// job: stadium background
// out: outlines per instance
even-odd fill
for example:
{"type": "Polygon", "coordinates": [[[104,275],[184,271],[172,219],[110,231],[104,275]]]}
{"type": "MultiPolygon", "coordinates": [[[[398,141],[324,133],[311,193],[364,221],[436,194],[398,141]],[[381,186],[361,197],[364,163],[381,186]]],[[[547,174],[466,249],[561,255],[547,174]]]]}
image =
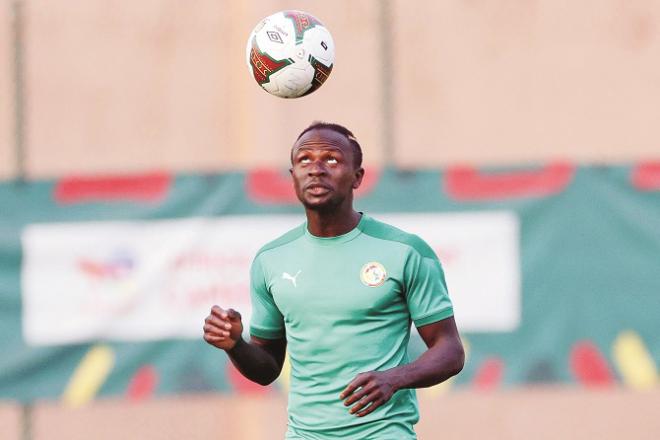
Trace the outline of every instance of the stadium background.
{"type": "MultiPolygon", "coordinates": [[[[286,375],[268,389],[248,384],[200,336],[207,306],[224,300],[245,306],[245,268],[252,250],[279,229],[303,217],[287,184],[288,151],[297,134],[313,120],[337,121],[351,127],[363,146],[368,177],[355,202],[358,208],[439,237],[433,242],[445,265],[468,355],[465,371],[451,383],[419,392],[422,414],[419,438],[658,438],[660,432],[658,380],[660,293],[660,3],[650,0],[555,1],[537,0],[406,2],[402,0],[332,1],[1,0],[0,5],[0,405],[0,439],[149,438],[221,438],[220,432],[242,439],[281,438],[285,423],[286,375]],[[328,82],[312,96],[290,102],[271,97],[257,87],[244,65],[245,39],[258,20],[280,9],[303,9],[319,17],[333,34],[337,48],[336,66],[328,82]]],[[[419,340],[412,340],[411,351],[421,351],[419,340]]]]}

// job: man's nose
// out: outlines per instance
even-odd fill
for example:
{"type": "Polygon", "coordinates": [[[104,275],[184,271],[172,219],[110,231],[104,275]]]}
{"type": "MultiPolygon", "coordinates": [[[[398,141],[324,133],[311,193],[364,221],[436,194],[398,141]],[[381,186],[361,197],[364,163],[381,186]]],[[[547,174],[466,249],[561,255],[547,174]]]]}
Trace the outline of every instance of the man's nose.
{"type": "Polygon", "coordinates": [[[325,164],[321,161],[314,161],[308,169],[309,175],[314,176],[322,175],[326,173],[325,164]]]}

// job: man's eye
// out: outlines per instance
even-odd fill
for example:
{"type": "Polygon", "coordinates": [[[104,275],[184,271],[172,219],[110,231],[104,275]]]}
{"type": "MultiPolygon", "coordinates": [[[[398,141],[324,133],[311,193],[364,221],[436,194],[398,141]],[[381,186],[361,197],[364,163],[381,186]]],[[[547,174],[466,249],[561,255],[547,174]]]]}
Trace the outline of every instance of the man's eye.
{"type": "Polygon", "coordinates": [[[299,159],[299,162],[302,163],[309,163],[310,161],[311,160],[307,157],[303,157],[299,159]]]}
{"type": "Polygon", "coordinates": [[[330,164],[337,164],[338,162],[339,161],[335,158],[331,158],[333,157],[329,158],[328,157],[327,162],[330,164]]]}

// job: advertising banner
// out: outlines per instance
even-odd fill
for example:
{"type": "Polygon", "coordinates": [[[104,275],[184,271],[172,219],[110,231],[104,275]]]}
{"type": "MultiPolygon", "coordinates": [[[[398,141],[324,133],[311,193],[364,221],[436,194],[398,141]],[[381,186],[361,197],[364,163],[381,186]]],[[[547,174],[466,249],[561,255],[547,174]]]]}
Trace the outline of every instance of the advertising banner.
{"type": "MultiPolygon", "coordinates": [[[[134,395],[137,389],[160,395],[206,392],[253,392],[262,390],[235,371],[225,355],[202,340],[203,322],[213,304],[239,309],[247,323],[250,318],[249,267],[259,248],[305,220],[285,169],[171,176],[161,173],[104,179],[93,177],[0,184],[0,370],[0,398],[23,400],[134,395]]],[[[650,389],[659,383],[660,341],[657,332],[660,303],[660,168],[653,164],[602,167],[553,164],[529,169],[375,170],[365,188],[356,193],[355,209],[425,239],[442,261],[458,327],[469,353],[464,369],[450,386],[485,388],[554,383],[650,389]]],[[[408,347],[413,360],[427,348],[414,332],[408,347]]],[[[276,387],[287,388],[285,373],[276,387]]]]}

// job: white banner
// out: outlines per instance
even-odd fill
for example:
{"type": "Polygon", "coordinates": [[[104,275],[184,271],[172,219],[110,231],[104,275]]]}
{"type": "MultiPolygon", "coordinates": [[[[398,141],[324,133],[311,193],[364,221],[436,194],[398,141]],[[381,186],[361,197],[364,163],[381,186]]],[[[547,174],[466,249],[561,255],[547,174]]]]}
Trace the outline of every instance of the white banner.
{"type": "MultiPolygon", "coordinates": [[[[213,304],[237,308],[248,324],[250,316],[249,291],[249,266],[257,250],[263,245],[304,220],[302,216],[284,215],[260,215],[159,221],[60,223],[29,225],[23,232],[23,257],[22,280],[24,337],[29,345],[67,344],[93,340],[145,340],[201,337],[204,318],[213,304]]],[[[443,262],[457,320],[462,331],[501,331],[514,329],[519,322],[520,302],[517,218],[512,213],[440,214],[436,213],[375,215],[375,217],[421,236],[435,249],[443,262]]]]}

